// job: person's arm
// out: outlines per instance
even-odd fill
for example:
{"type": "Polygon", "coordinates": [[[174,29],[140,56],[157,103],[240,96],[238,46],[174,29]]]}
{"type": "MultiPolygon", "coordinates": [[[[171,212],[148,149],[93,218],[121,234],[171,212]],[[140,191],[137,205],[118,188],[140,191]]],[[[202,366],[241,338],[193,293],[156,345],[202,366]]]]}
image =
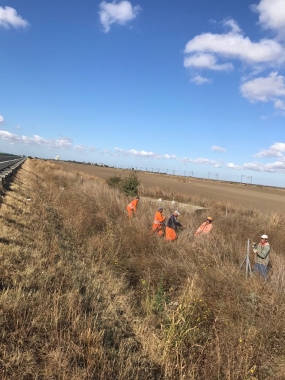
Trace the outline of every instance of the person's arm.
{"type": "Polygon", "coordinates": [[[201,225],[200,226],[197,230],[195,234],[197,236],[198,235],[203,231],[204,223],[201,225]]]}
{"type": "Polygon", "coordinates": [[[184,226],[179,222],[178,222],[176,218],[173,218],[173,219],[175,226],[182,227],[184,226]]]}

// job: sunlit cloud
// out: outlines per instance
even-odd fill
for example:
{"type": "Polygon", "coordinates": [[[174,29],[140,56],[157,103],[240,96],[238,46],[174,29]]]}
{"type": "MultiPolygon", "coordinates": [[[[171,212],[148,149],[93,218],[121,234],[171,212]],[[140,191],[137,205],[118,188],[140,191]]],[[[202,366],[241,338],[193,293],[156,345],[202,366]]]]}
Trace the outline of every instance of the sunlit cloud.
{"type": "Polygon", "coordinates": [[[236,165],[232,163],[226,164],[226,167],[236,170],[250,170],[259,172],[278,173],[285,173],[285,158],[281,156],[281,158],[274,162],[269,163],[253,162],[246,163],[242,165],[236,165]]]}
{"type": "Polygon", "coordinates": [[[191,82],[198,84],[196,85],[201,85],[206,83],[210,83],[213,82],[209,79],[205,77],[200,75],[197,75],[192,78],[191,77],[191,82]]]}
{"type": "Polygon", "coordinates": [[[22,144],[32,146],[44,146],[54,148],[71,148],[73,144],[73,143],[72,139],[67,137],[61,137],[57,139],[46,139],[42,137],[37,135],[32,135],[34,136],[30,137],[23,135],[19,135],[8,132],[9,131],[0,130],[0,138],[15,144],[22,144]]]}
{"type": "Polygon", "coordinates": [[[237,33],[237,26],[231,31],[224,34],[218,34],[206,33],[196,36],[187,43],[184,50],[185,55],[184,64],[185,67],[190,67],[213,70],[228,70],[233,68],[233,64],[230,62],[225,62],[219,63],[219,60],[236,60],[249,64],[247,65],[265,64],[275,66],[285,62],[285,49],[283,45],[272,39],[263,39],[258,42],[252,42],[249,38],[244,36],[239,30],[237,33]]]}
{"type": "Polygon", "coordinates": [[[279,37],[285,37],[285,19],[284,4],[284,0],[261,0],[258,5],[252,5],[252,9],[259,14],[259,22],[261,26],[265,29],[269,29],[275,31],[279,37]]]}
{"type": "Polygon", "coordinates": [[[143,157],[147,157],[156,158],[157,156],[158,155],[153,152],[142,151],[138,151],[134,149],[126,150],[115,147],[115,152],[118,154],[126,156],[143,157]]]}
{"type": "Polygon", "coordinates": [[[14,8],[6,6],[7,7],[0,7],[0,26],[5,27],[3,28],[9,29],[10,27],[19,28],[25,28],[29,26],[29,22],[26,20],[21,17],[23,16],[18,15],[17,11],[14,8]]]}
{"type": "Polygon", "coordinates": [[[177,159],[177,156],[172,154],[160,154],[153,152],[148,152],[143,150],[139,151],[138,151],[134,149],[126,150],[115,147],[114,151],[118,154],[126,156],[131,156],[141,158],[161,159],[177,159]]]}
{"type": "Polygon", "coordinates": [[[187,68],[192,67],[190,68],[199,69],[205,69],[217,71],[225,71],[233,69],[233,64],[231,63],[222,63],[218,64],[218,59],[212,54],[198,53],[196,53],[192,55],[185,58],[184,62],[184,66],[187,68]]]}
{"type": "Polygon", "coordinates": [[[142,8],[139,5],[133,6],[130,1],[123,0],[125,1],[118,2],[114,1],[109,3],[105,1],[101,2],[99,6],[100,10],[99,13],[100,21],[103,26],[105,32],[108,33],[110,30],[112,24],[124,25],[136,18],[142,8]]]}
{"type": "Polygon", "coordinates": [[[283,157],[283,153],[285,153],[285,143],[276,142],[267,149],[262,150],[256,154],[255,153],[255,157],[283,157]]]}
{"type": "Polygon", "coordinates": [[[82,145],[76,145],[74,148],[76,152],[81,153],[83,153],[86,149],[86,147],[82,145]]]}
{"type": "Polygon", "coordinates": [[[4,122],[4,118],[1,114],[0,116],[0,123],[3,123],[4,122]]]}
{"type": "Polygon", "coordinates": [[[135,158],[139,158],[144,159],[149,161],[150,159],[159,160],[175,160],[185,164],[191,163],[199,165],[212,165],[216,167],[221,167],[221,161],[218,161],[205,158],[191,158],[187,157],[179,158],[177,155],[173,154],[161,154],[153,152],[142,151],[138,151],[134,149],[127,150],[121,149],[116,147],[114,150],[117,155],[130,156],[134,157],[135,158]]]}
{"type": "Polygon", "coordinates": [[[283,76],[278,73],[285,65],[285,47],[284,43],[285,35],[285,8],[284,0],[261,0],[258,4],[251,7],[252,10],[257,13],[259,21],[256,25],[266,30],[270,30],[270,38],[265,38],[255,41],[251,40],[242,30],[236,20],[232,19],[226,19],[221,23],[223,27],[229,29],[223,33],[202,33],[189,40],[185,46],[184,53],[184,66],[190,70],[190,73],[195,70],[195,75],[191,74],[192,76],[191,82],[200,85],[208,82],[203,80],[204,76],[199,75],[199,71],[206,70],[224,72],[237,69],[242,65],[242,76],[241,80],[244,82],[240,87],[241,95],[253,103],[260,102],[272,102],[275,109],[279,111],[277,115],[285,115],[285,80],[283,76]],[[266,69],[266,76],[261,75],[266,69]],[[268,75],[268,70],[275,70],[268,75]]]}
{"type": "Polygon", "coordinates": [[[240,90],[243,96],[251,102],[266,102],[273,101],[275,108],[280,109],[284,109],[284,101],[279,97],[285,97],[285,76],[280,75],[276,72],[272,72],[269,76],[256,78],[241,85],[240,90]]]}
{"type": "Polygon", "coordinates": [[[187,163],[191,163],[199,165],[212,165],[216,167],[217,164],[219,168],[221,164],[221,162],[219,161],[217,161],[206,158],[194,158],[196,159],[190,158],[185,157],[178,160],[185,164],[187,163]]]}
{"type": "Polygon", "coordinates": [[[238,165],[233,164],[235,163],[227,163],[226,166],[228,168],[236,170],[241,170],[242,168],[242,166],[238,165]]]}
{"type": "Polygon", "coordinates": [[[224,152],[228,151],[224,148],[223,148],[215,145],[211,147],[211,150],[220,152],[224,152]]]}
{"type": "Polygon", "coordinates": [[[277,161],[276,162],[264,164],[259,162],[251,163],[247,163],[243,165],[243,168],[260,172],[269,172],[274,173],[272,172],[279,173],[285,173],[285,160],[283,159],[281,159],[277,161]]]}
{"type": "Polygon", "coordinates": [[[282,99],[277,99],[276,101],[275,99],[274,106],[276,109],[285,110],[285,101],[281,100],[282,99]]]}

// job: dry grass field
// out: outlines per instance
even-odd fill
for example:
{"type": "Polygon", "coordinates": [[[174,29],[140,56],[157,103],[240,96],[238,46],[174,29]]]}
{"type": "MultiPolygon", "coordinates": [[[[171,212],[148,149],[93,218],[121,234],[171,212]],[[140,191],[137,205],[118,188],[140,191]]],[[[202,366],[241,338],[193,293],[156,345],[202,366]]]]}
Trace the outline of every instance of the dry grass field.
{"type": "MultiPolygon", "coordinates": [[[[197,214],[185,209],[179,218],[188,228],[179,232],[179,240],[173,244],[150,234],[154,211],[146,202],[140,202],[136,218],[127,219],[125,207],[129,199],[89,173],[79,173],[84,169],[68,171],[68,166],[44,161],[27,159],[3,197],[0,210],[0,335],[0,380],[243,380],[285,380],[285,293],[284,218],[278,214],[265,214],[228,203],[228,214],[225,216],[225,204],[191,194],[175,192],[175,197],[183,203],[203,204],[214,217],[214,230],[208,239],[194,239],[194,232],[206,216],[205,212],[197,214]],[[245,255],[247,238],[258,240],[262,233],[268,233],[272,245],[270,278],[266,283],[257,275],[247,279],[240,265],[245,255]]],[[[148,188],[145,184],[141,191],[145,197],[171,199],[174,191],[156,186],[148,188]]]]}
{"type": "MultiPolygon", "coordinates": [[[[253,210],[258,210],[264,212],[280,213],[285,214],[285,189],[248,185],[229,183],[186,177],[181,177],[145,172],[138,172],[138,176],[143,186],[147,189],[158,187],[167,192],[175,194],[182,193],[186,195],[209,199],[217,202],[221,202],[225,205],[229,204],[233,204],[253,210]]],[[[129,171],[118,169],[108,168],[96,166],[59,162],[57,164],[68,170],[82,172],[96,176],[105,180],[113,175],[125,177],[129,171]]]]}

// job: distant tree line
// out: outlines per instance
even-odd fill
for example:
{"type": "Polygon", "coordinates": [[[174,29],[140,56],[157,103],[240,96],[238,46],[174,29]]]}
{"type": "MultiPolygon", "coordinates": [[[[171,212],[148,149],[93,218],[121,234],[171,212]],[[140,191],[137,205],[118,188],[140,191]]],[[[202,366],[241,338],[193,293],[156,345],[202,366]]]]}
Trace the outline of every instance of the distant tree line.
{"type": "Polygon", "coordinates": [[[17,156],[14,154],[8,153],[0,152],[0,156],[17,156]]]}

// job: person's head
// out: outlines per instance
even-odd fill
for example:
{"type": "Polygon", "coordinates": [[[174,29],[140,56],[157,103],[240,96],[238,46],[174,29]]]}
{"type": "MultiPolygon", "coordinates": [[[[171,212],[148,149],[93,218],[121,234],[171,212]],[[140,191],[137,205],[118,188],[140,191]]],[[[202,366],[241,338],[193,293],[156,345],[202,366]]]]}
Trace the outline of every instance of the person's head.
{"type": "Polygon", "coordinates": [[[158,212],[162,213],[163,212],[163,208],[161,207],[159,207],[158,210],[158,212]]]}
{"type": "Polygon", "coordinates": [[[178,210],[175,210],[173,213],[174,216],[176,217],[180,215],[180,214],[178,210]]]}
{"type": "Polygon", "coordinates": [[[208,224],[212,223],[212,217],[208,216],[206,220],[207,225],[208,224]]]}
{"type": "Polygon", "coordinates": [[[140,200],[140,196],[136,196],[136,198],[134,199],[140,200]]]}
{"type": "Polygon", "coordinates": [[[267,242],[268,240],[268,236],[264,234],[264,235],[261,236],[261,242],[267,242]]]}

